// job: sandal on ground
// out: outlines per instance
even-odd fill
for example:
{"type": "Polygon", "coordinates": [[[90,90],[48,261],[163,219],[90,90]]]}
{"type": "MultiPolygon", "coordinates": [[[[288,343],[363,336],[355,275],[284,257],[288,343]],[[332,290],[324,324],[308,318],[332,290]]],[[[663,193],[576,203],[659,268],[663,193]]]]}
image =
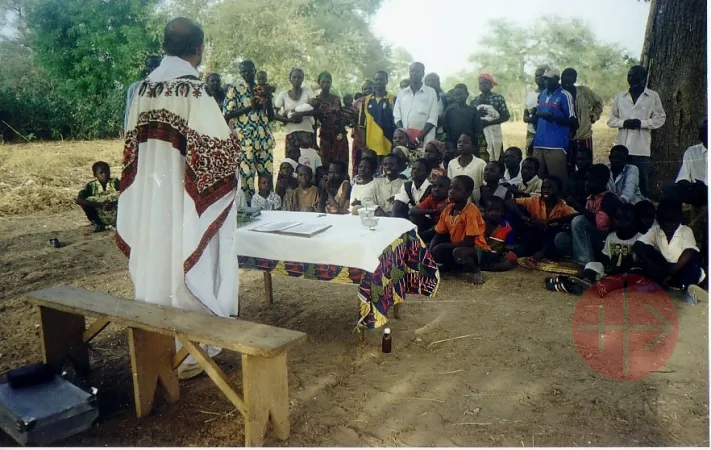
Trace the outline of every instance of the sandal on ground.
{"type": "Polygon", "coordinates": [[[575,277],[563,275],[553,277],[549,277],[545,279],[545,285],[548,290],[559,292],[570,293],[576,295],[582,295],[591,285],[590,283],[582,279],[575,277]]]}
{"type": "Polygon", "coordinates": [[[685,298],[686,298],[687,303],[693,304],[697,304],[700,302],[708,302],[708,293],[698,285],[690,285],[687,289],[685,298]]]}

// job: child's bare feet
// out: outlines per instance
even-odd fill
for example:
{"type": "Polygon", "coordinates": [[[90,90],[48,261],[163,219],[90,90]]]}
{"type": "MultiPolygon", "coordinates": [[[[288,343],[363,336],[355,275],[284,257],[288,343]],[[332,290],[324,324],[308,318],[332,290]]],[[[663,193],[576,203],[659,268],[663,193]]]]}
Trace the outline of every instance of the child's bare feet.
{"type": "Polygon", "coordinates": [[[484,283],[484,279],[482,274],[480,270],[477,271],[472,273],[471,276],[471,282],[475,285],[483,285],[484,283]]]}

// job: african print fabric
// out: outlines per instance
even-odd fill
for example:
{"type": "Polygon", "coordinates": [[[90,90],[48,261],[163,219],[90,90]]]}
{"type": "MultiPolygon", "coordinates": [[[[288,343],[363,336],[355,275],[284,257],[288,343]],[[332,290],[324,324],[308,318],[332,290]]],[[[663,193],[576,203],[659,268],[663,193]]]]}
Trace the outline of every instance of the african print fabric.
{"type": "Polygon", "coordinates": [[[388,323],[387,315],[391,306],[403,302],[407,294],[434,296],[438,288],[440,278],[438,269],[426,245],[417,234],[415,229],[402,235],[383,251],[378,268],[372,273],[359,269],[340,266],[284,261],[276,261],[258,258],[239,257],[240,268],[258,270],[275,274],[322,281],[359,285],[360,310],[356,330],[379,328],[388,323]]]}
{"type": "Polygon", "coordinates": [[[217,103],[205,93],[205,84],[197,78],[197,72],[188,62],[176,57],[166,56],[159,67],[139,86],[130,111],[123,156],[123,169],[119,196],[116,239],[120,248],[128,258],[128,268],[135,288],[135,300],[225,317],[237,314],[238,273],[234,245],[236,213],[235,200],[238,187],[237,167],[239,162],[239,146],[224,120],[217,103]]]}
{"type": "MultiPolygon", "coordinates": [[[[260,106],[259,108],[237,117],[234,121],[234,132],[239,140],[242,151],[242,156],[240,167],[241,186],[244,193],[246,201],[250,201],[255,192],[255,179],[258,175],[271,177],[273,172],[273,153],[275,142],[269,124],[268,114],[265,108],[260,106]]],[[[223,110],[225,114],[230,113],[238,109],[249,107],[252,103],[252,99],[256,97],[253,87],[248,86],[243,81],[228,89],[225,100],[223,110]]]]}

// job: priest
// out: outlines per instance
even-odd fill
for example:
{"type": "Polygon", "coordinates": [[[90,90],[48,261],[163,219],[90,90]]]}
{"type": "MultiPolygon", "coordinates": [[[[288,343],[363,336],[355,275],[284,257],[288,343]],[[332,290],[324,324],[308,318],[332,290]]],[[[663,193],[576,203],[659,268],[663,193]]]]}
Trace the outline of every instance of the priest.
{"type": "MultiPolygon", "coordinates": [[[[238,269],[234,238],[236,215],[235,199],[238,188],[239,147],[222,116],[219,106],[208,93],[196,70],[201,62],[204,46],[204,33],[198,25],[185,18],[175,18],[165,26],[163,45],[165,56],[158,67],[138,86],[128,116],[120,197],[118,201],[117,240],[119,246],[129,259],[129,270],[135,291],[135,300],[225,317],[237,314],[238,269]]],[[[202,370],[190,356],[178,370],[181,379],[197,376],[202,370]]],[[[212,357],[220,351],[216,348],[205,347],[212,357]]]]}

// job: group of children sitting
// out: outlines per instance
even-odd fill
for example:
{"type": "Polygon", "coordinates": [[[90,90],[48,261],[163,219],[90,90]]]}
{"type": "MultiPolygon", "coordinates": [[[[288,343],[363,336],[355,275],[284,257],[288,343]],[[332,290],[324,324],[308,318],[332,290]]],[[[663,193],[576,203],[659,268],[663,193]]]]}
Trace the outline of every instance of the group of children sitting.
{"type": "MultiPolygon", "coordinates": [[[[299,146],[287,149],[287,158],[280,166],[276,189],[272,191],[270,178],[260,179],[258,195],[252,200],[252,208],[355,214],[363,207],[374,209],[376,215],[409,219],[418,226],[419,234],[428,245],[441,270],[463,272],[475,284],[483,283],[482,271],[509,271],[516,262],[534,270],[543,259],[553,261],[572,260],[578,269],[578,280],[588,286],[609,275],[635,272],[663,286],[695,290],[705,278],[701,253],[691,229],[684,224],[681,203],[664,200],[656,207],[639,193],[638,183],[627,183],[627,148],[614,146],[610,154],[610,165],[594,164],[591,152],[583,149],[576,154],[576,169],[565,187],[561,179],[550,175],[539,178],[539,161],[532,157],[524,158],[520,148],[508,148],[500,161],[486,162],[474,155],[475,137],[464,132],[457,142],[457,156],[447,162],[444,143],[432,140],[421,150],[414,149],[404,132],[397,130],[392,153],[379,159],[370,149],[364,151],[357,168],[357,175],[351,180],[344,164],[335,161],[326,169],[305,135],[299,146]]],[[[551,290],[572,291],[567,279],[557,276],[549,280],[547,285],[551,290]]]]}

